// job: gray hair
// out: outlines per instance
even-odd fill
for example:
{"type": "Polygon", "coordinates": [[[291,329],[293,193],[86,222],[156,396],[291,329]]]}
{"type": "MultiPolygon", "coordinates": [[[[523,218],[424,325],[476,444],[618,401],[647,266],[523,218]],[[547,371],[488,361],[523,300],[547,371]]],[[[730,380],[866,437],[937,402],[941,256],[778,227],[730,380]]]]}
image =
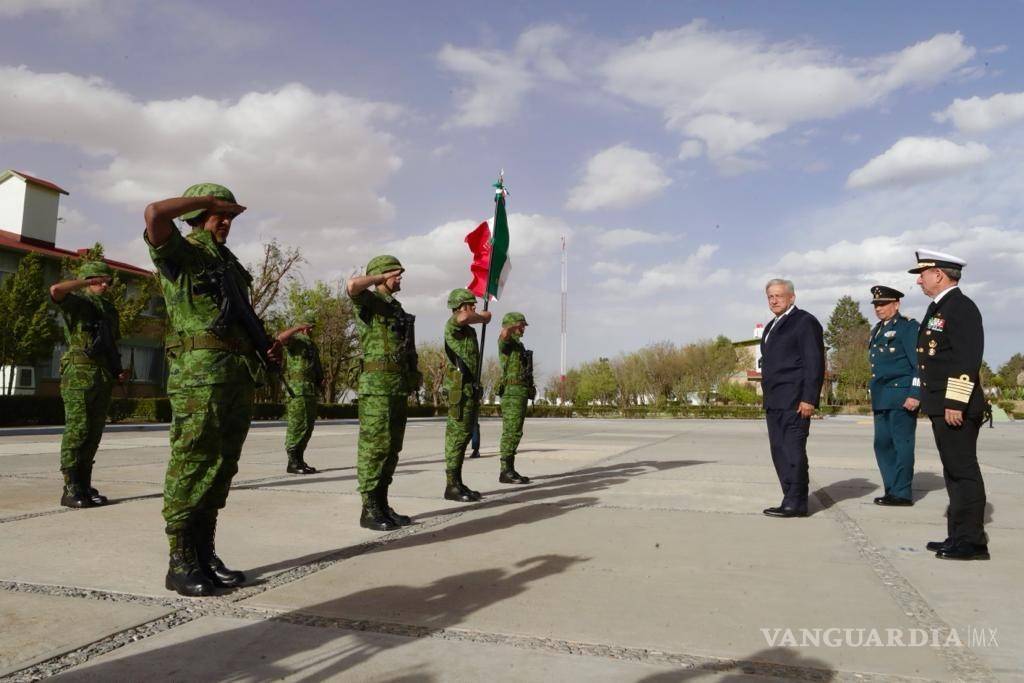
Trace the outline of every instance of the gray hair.
{"type": "Polygon", "coordinates": [[[957,268],[942,267],[938,269],[943,272],[951,281],[958,283],[962,277],[962,273],[961,269],[957,268]]]}
{"type": "Polygon", "coordinates": [[[768,289],[774,286],[780,285],[786,288],[790,294],[795,294],[795,288],[793,282],[786,279],[774,278],[769,280],[765,287],[765,291],[767,294],[768,289]]]}

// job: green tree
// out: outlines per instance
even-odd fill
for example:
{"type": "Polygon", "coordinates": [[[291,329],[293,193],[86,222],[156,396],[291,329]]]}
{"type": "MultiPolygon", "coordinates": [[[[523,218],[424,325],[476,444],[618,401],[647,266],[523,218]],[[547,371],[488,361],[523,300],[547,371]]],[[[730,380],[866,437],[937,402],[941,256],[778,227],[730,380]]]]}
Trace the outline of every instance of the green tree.
{"type": "Polygon", "coordinates": [[[14,384],[13,366],[33,365],[41,358],[50,353],[60,334],[51,308],[47,289],[44,283],[42,259],[37,255],[31,253],[22,258],[15,273],[5,279],[0,287],[0,340],[0,366],[12,366],[8,379],[7,393],[11,394],[14,384]]]}
{"type": "Polygon", "coordinates": [[[351,300],[340,287],[336,288],[318,280],[309,288],[294,281],[288,289],[285,309],[281,315],[278,327],[282,329],[307,321],[307,312],[312,312],[315,325],[310,336],[319,349],[325,379],[322,391],[322,400],[332,404],[344,391],[356,389],[357,373],[358,343],[351,300]]]}
{"type": "Polygon", "coordinates": [[[714,340],[703,340],[686,346],[680,352],[681,377],[674,389],[676,396],[680,397],[691,392],[696,392],[705,404],[710,403],[712,395],[737,369],[739,361],[735,348],[727,337],[720,335],[714,340]]]}
{"type": "Polygon", "coordinates": [[[998,374],[1002,379],[1004,387],[1018,387],[1017,379],[1021,372],[1024,372],[1024,354],[1019,353],[1015,353],[1009,360],[999,367],[998,374]]]}
{"type": "Polygon", "coordinates": [[[609,404],[615,401],[618,391],[618,386],[608,358],[601,358],[596,361],[585,364],[579,368],[579,378],[574,399],[574,405],[587,405],[594,401],[609,404]]]}
{"type": "Polygon", "coordinates": [[[847,295],[838,300],[829,320],[824,336],[828,351],[837,399],[841,402],[850,403],[866,401],[868,396],[868,386],[871,374],[867,348],[870,335],[870,323],[860,311],[858,303],[851,297],[847,295]]]}
{"type": "Polygon", "coordinates": [[[845,295],[838,300],[828,322],[824,335],[825,344],[831,349],[836,349],[850,342],[850,336],[854,331],[866,328],[870,331],[870,325],[868,320],[861,312],[858,304],[850,295],[845,295]]]}

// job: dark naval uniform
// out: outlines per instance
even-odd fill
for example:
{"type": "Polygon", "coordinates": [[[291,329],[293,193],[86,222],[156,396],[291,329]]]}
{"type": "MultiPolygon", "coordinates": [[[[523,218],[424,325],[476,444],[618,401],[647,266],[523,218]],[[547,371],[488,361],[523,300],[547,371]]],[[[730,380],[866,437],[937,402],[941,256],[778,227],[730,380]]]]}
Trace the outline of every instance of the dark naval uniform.
{"type": "MultiPolygon", "coordinates": [[[[921,384],[921,411],[931,419],[934,437],[943,467],[943,474],[949,498],[946,546],[938,549],[938,556],[954,559],[988,559],[987,538],[983,529],[986,494],[977,456],[977,441],[986,404],[979,377],[984,345],[983,321],[979,309],[957,286],[944,290],[929,306],[921,324],[916,346],[921,384]],[[959,426],[950,426],[945,419],[946,408],[963,412],[963,423],[959,426]]],[[[935,258],[949,255],[918,252],[919,266],[911,271],[920,273],[928,268],[949,266],[959,269],[964,265],[962,261],[947,263],[935,258]]]]}
{"type": "MultiPolygon", "coordinates": [[[[920,381],[918,376],[916,347],[919,323],[898,313],[888,321],[878,323],[872,330],[869,345],[869,356],[872,373],[870,391],[874,422],[874,451],[883,482],[885,496],[875,501],[880,504],[909,504],[912,499],[911,487],[913,475],[917,411],[909,411],[903,406],[908,398],[920,399],[920,381]]],[[[903,294],[887,288],[875,287],[873,291],[875,303],[899,300],[903,294]],[[890,292],[894,293],[892,298],[886,299],[890,292]]]]}

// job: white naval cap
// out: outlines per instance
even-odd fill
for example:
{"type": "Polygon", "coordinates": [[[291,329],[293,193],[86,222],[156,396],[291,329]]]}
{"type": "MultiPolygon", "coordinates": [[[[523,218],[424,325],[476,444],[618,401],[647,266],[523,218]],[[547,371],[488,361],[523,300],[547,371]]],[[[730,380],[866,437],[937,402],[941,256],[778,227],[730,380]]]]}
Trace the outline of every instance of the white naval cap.
{"type": "Polygon", "coordinates": [[[915,252],[916,255],[917,265],[908,271],[909,273],[918,274],[930,268],[948,268],[963,269],[966,265],[966,260],[950,254],[926,249],[920,249],[915,252]]]}

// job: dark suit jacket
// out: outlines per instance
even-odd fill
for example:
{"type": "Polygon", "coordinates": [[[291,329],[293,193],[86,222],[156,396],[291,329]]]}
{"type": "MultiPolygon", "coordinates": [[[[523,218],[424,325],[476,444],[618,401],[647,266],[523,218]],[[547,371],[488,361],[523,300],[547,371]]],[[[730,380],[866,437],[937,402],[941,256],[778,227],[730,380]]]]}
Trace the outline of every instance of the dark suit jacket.
{"type": "Polygon", "coordinates": [[[824,378],[825,363],[822,326],[814,316],[807,312],[795,307],[777,322],[773,321],[766,326],[760,346],[762,355],[761,365],[765,409],[795,409],[800,401],[818,406],[824,378]]]}
{"type": "Polygon", "coordinates": [[[918,363],[922,386],[921,399],[921,412],[927,415],[943,415],[946,408],[962,410],[971,415],[981,415],[986,405],[979,376],[984,346],[984,334],[981,314],[974,302],[957,287],[944,296],[938,303],[929,306],[921,324],[917,342],[918,363]]]}

